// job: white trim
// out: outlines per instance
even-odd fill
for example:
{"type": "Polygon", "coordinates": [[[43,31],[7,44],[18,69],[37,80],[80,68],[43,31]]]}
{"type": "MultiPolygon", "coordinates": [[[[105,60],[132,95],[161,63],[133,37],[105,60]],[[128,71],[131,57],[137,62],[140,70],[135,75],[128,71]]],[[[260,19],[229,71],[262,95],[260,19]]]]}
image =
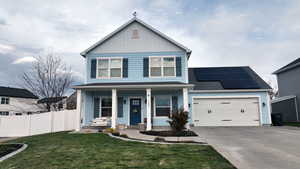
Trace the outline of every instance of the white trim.
{"type": "Polygon", "coordinates": [[[171,78],[176,77],[176,56],[170,55],[167,55],[163,56],[151,56],[147,57],[149,58],[148,74],[149,72],[148,77],[151,78],[171,78]],[[174,60],[174,76],[164,76],[164,63],[163,59],[166,58],[173,58],[174,60]],[[160,69],[161,67],[161,76],[151,76],[151,58],[160,58],[161,62],[160,69]]]}
{"type": "Polygon", "coordinates": [[[238,90],[232,89],[234,90],[189,90],[189,92],[194,93],[218,93],[225,92],[223,93],[227,92],[225,93],[236,92],[268,92],[272,90],[270,89],[236,89],[238,90]]]}
{"type": "Polygon", "coordinates": [[[157,96],[160,97],[169,97],[170,101],[170,113],[169,114],[173,113],[172,112],[173,105],[172,100],[172,95],[156,95],[152,97],[155,98],[153,100],[154,108],[153,113],[153,117],[158,118],[165,118],[169,116],[156,116],[156,98],[157,96]]]}
{"type": "Polygon", "coordinates": [[[191,84],[157,84],[149,85],[138,84],[134,85],[117,85],[99,86],[73,86],[74,89],[102,89],[108,89],[113,88],[122,89],[131,88],[135,89],[140,88],[138,89],[153,88],[163,88],[182,87],[186,87],[191,88],[195,85],[191,84]]]}
{"type": "Polygon", "coordinates": [[[125,58],[121,57],[99,57],[95,59],[97,60],[96,64],[96,79],[118,79],[123,78],[123,59],[125,58]],[[113,60],[114,59],[121,59],[121,68],[120,66],[121,70],[121,76],[119,77],[111,77],[111,60],[113,60]],[[101,68],[98,68],[98,60],[108,60],[108,76],[104,77],[99,77],[98,70],[99,69],[101,68]]]}
{"type": "Polygon", "coordinates": [[[273,99],[271,102],[271,103],[275,103],[287,100],[296,98],[296,96],[294,95],[289,95],[291,96],[286,96],[273,99]]]}
{"type": "Polygon", "coordinates": [[[297,121],[299,121],[299,116],[298,107],[297,96],[295,99],[295,105],[296,111],[297,121]]]}
{"type": "Polygon", "coordinates": [[[272,124],[271,114],[272,110],[270,98],[270,94],[268,92],[267,94],[267,101],[266,105],[268,106],[268,116],[270,124],[272,124]]]}
{"type": "Polygon", "coordinates": [[[153,110],[151,112],[152,107],[152,103],[151,105],[152,100],[152,96],[151,89],[146,89],[146,115],[147,119],[146,130],[148,131],[152,129],[152,120],[151,113],[153,110]]]}
{"type": "Polygon", "coordinates": [[[112,108],[111,123],[111,127],[115,129],[117,124],[117,104],[118,100],[117,97],[118,99],[117,94],[117,89],[112,89],[112,108]]]}
{"type": "Polygon", "coordinates": [[[258,98],[259,110],[259,122],[260,126],[264,125],[261,123],[263,122],[262,117],[262,100],[260,95],[242,95],[244,96],[235,95],[233,96],[192,96],[192,124],[194,121],[193,117],[194,107],[194,98],[207,99],[213,99],[228,98],[232,98],[236,99],[241,98],[258,98]]]}
{"type": "Polygon", "coordinates": [[[128,97],[128,105],[129,103],[128,107],[128,111],[129,109],[128,114],[128,124],[130,127],[130,119],[131,107],[130,100],[133,99],[140,99],[141,100],[141,104],[140,102],[141,106],[141,113],[140,111],[141,115],[141,120],[140,118],[141,122],[139,123],[143,123],[143,111],[142,113],[143,107],[143,103],[142,105],[143,101],[143,96],[132,96],[128,97]]]}

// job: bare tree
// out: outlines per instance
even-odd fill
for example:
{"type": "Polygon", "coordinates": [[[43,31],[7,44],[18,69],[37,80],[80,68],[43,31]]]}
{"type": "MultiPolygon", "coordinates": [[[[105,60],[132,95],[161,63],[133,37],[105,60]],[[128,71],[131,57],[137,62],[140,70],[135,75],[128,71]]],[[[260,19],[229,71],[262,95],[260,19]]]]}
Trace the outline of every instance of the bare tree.
{"type": "MultiPolygon", "coordinates": [[[[70,87],[72,82],[73,82],[73,78],[71,68],[66,65],[61,59],[61,58],[53,53],[49,53],[44,56],[39,56],[35,57],[36,61],[33,62],[31,70],[29,72],[25,72],[22,77],[23,86],[29,90],[40,98],[62,97],[67,91],[70,87]]],[[[50,103],[46,103],[46,107],[50,112],[50,107],[54,104],[49,102],[50,103]]]]}

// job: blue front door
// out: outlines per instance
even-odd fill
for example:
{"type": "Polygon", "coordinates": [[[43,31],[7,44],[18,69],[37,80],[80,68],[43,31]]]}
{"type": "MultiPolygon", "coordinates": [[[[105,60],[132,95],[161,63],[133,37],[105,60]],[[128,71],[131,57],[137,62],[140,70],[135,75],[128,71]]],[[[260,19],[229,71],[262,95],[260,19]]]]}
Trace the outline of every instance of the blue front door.
{"type": "Polygon", "coordinates": [[[133,98],[135,99],[130,99],[130,125],[136,125],[141,122],[141,99],[137,98],[133,98]]]}

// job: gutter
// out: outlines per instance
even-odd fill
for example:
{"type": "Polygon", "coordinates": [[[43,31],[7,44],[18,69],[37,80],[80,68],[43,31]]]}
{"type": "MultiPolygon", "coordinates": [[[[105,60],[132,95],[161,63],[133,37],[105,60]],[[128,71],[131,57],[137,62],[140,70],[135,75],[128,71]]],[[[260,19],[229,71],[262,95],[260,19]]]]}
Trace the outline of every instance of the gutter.
{"type": "Polygon", "coordinates": [[[192,84],[179,84],[181,85],[175,84],[168,84],[164,85],[116,85],[100,86],[96,86],[98,85],[92,86],[74,86],[71,88],[76,89],[106,89],[110,88],[121,89],[136,89],[153,88],[162,88],[183,87],[192,88],[195,86],[192,84]]]}
{"type": "Polygon", "coordinates": [[[191,90],[188,92],[193,93],[218,93],[222,92],[226,93],[237,92],[269,92],[273,89],[244,89],[240,90],[191,90]]]}

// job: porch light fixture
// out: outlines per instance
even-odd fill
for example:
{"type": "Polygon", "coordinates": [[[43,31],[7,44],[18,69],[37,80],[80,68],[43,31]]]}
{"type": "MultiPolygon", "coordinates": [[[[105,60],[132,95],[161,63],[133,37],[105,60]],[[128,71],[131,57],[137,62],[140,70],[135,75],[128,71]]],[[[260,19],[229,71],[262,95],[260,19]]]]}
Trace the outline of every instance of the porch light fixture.
{"type": "Polygon", "coordinates": [[[264,103],[263,101],[262,106],[265,107],[266,105],[265,101],[264,103]]]}
{"type": "Polygon", "coordinates": [[[126,104],[126,99],[123,99],[123,104],[126,104]]]}

